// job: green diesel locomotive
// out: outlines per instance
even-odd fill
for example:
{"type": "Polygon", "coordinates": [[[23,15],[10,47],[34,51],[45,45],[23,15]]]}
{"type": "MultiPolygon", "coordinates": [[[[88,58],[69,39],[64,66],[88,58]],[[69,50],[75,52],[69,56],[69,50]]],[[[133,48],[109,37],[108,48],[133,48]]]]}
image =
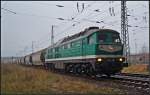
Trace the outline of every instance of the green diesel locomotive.
{"type": "Polygon", "coordinates": [[[45,55],[45,60],[44,64],[47,69],[50,69],[55,70],[53,69],[61,70],[66,72],[70,72],[78,74],[105,74],[109,76],[116,73],[120,72],[122,70],[123,66],[127,65],[127,63],[122,63],[125,61],[125,57],[123,57],[123,45],[121,42],[121,40],[118,32],[114,30],[108,29],[99,29],[99,27],[90,27],[77,34],[67,37],[64,38],[60,40],[56,43],[48,48],[45,55]]]}

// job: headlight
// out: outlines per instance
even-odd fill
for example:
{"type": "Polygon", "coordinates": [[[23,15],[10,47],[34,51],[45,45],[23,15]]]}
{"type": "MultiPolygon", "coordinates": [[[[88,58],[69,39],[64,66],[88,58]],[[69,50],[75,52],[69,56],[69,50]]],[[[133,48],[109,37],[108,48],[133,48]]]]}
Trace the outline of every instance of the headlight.
{"type": "Polygon", "coordinates": [[[100,58],[98,58],[97,61],[100,62],[103,60],[100,58]]]}
{"type": "Polygon", "coordinates": [[[123,59],[121,58],[119,58],[119,61],[123,61],[123,59]]]}

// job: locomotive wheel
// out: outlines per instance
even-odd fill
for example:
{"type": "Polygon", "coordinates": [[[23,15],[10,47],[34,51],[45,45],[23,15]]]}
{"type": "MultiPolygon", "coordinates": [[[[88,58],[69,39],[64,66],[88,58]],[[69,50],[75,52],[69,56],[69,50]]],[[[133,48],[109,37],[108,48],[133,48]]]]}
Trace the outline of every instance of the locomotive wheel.
{"type": "Polygon", "coordinates": [[[77,74],[77,64],[76,64],[74,65],[73,66],[73,74],[77,74]]]}
{"type": "Polygon", "coordinates": [[[76,72],[77,74],[81,74],[82,69],[81,71],[81,65],[80,64],[76,66],[76,72]]]}
{"type": "Polygon", "coordinates": [[[93,68],[91,64],[87,64],[86,67],[86,73],[88,76],[92,76],[94,73],[94,72],[93,68]]]}
{"type": "Polygon", "coordinates": [[[70,73],[74,72],[73,71],[73,65],[71,64],[70,63],[67,67],[67,71],[70,73]]]}
{"type": "Polygon", "coordinates": [[[87,63],[85,66],[85,74],[88,75],[89,73],[89,68],[87,63]]]}
{"type": "Polygon", "coordinates": [[[81,66],[81,74],[85,74],[86,72],[86,66],[87,65],[83,64],[81,66]]]}
{"type": "Polygon", "coordinates": [[[69,65],[65,65],[65,71],[66,73],[69,72],[69,65]]]}
{"type": "Polygon", "coordinates": [[[69,73],[71,70],[72,66],[70,65],[66,65],[65,71],[69,73]]]}

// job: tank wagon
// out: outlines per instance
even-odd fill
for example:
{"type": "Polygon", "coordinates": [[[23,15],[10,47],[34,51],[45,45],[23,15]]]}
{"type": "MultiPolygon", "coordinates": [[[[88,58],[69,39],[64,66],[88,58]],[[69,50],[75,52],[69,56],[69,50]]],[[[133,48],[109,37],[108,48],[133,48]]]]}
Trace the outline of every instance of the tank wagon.
{"type": "Polygon", "coordinates": [[[47,69],[55,69],[62,70],[66,72],[71,72],[81,74],[105,74],[109,76],[116,73],[120,72],[124,66],[127,66],[127,63],[124,63],[125,59],[125,57],[123,57],[123,45],[121,42],[119,32],[109,29],[99,29],[99,27],[90,27],[77,34],[67,37],[64,38],[48,48],[47,48],[45,56],[45,60],[44,65],[45,65],[47,69]]]}

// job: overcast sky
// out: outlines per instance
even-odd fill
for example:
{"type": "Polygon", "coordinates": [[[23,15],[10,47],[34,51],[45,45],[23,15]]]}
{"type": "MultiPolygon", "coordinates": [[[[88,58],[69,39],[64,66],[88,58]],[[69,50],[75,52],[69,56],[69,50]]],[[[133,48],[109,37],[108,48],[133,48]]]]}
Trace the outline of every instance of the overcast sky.
{"type": "MultiPolygon", "coordinates": [[[[121,29],[121,12],[120,14],[121,8],[121,2],[119,1],[112,1],[114,2],[106,1],[37,1],[2,1],[1,4],[1,55],[4,56],[18,56],[30,53],[32,52],[32,42],[33,40],[33,45],[34,51],[37,51],[50,45],[51,43],[51,26],[54,25],[54,37],[55,42],[64,37],[70,35],[80,32],[86,28],[90,26],[97,26],[116,30],[121,33],[120,27],[121,29]],[[114,14],[112,17],[109,10],[110,7],[114,7],[114,14]],[[102,21],[105,23],[94,23],[97,21],[102,21]],[[60,20],[56,18],[62,18],[66,20],[60,20]],[[77,3],[78,2],[79,7],[77,10],[77,3]],[[82,7],[83,2],[84,4],[84,10],[82,7]],[[58,7],[58,5],[64,6],[62,7],[58,7]],[[74,20],[70,19],[74,18],[74,20]],[[98,10],[96,11],[93,10],[98,10]]],[[[140,52],[142,47],[145,45],[148,50],[149,46],[149,6],[148,1],[127,1],[128,14],[132,16],[128,17],[129,21],[127,22],[133,27],[129,27],[129,33],[130,41],[131,53],[140,52]],[[135,47],[137,43],[137,48],[135,48],[135,47]]]]}

